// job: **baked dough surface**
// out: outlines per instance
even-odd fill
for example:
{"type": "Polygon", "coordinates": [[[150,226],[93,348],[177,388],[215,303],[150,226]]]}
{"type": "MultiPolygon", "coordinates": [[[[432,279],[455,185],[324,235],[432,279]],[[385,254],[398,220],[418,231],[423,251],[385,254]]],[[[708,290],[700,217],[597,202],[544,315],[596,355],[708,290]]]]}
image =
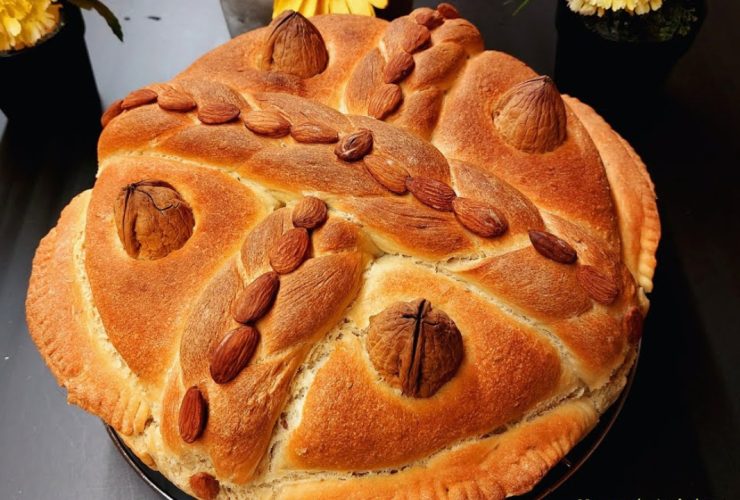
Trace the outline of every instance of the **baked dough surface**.
{"type": "Polygon", "coordinates": [[[206,498],[501,498],[529,491],[594,425],[620,393],[635,355],[641,319],[647,311],[660,229],[652,183],[640,158],[592,109],[571,97],[545,94],[555,88],[508,54],[484,50],[480,35],[472,23],[424,8],[390,23],[373,18],[335,15],[283,20],[241,36],[208,53],[170,82],[147,86],[159,99],[128,107],[106,124],[99,143],[99,171],[96,186],[73,199],[37,250],[26,302],[30,334],[69,400],[114,426],[138,456],[187,492],[206,498]],[[437,391],[425,398],[405,393],[380,371],[369,354],[368,333],[375,318],[395,304],[423,299],[451,319],[462,337],[462,360],[437,391]],[[275,267],[273,250],[294,226],[299,202],[310,195],[328,206],[328,220],[310,231],[306,257],[295,270],[280,273],[279,288],[267,312],[252,323],[260,339],[247,365],[228,383],[215,383],[211,364],[225,334],[238,326],[232,315],[235,301],[250,283],[275,267]],[[117,229],[116,203],[125,187],[153,179],[174,189],[192,211],[193,229],[182,245],[157,259],[133,258],[117,229]],[[453,197],[483,202],[506,220],[505,232],[482,237],[457,211],[436,208],[422,192],[396,193],[373,174],[373,160],[402,166],[408,181],[418,179],[454,190],[453,197]],[[186,390],[196,386],[207,403],[207,419],[193,443],[183,439],[180,421],[186,390]],[[356,161],[344,161],[335,150],[348,135],[365,130],[372,136],[372,149],[356,161]],[[566,242],[578,259],[542,254],[529,231],[546,232],[566,242]],[[255,111],[286,121],[290,134],[244,126],[255,111]],[[210,124],[205,112],[214,103],[238,110],[239,118],[210,124]],[[336,139],[302,140],[295,130],[306,124],[320,125],[336,139]],[[387,83],[391,61],[398,54],[414,62],[395,83],[387,83]],[[317,29],[328,59],[304,52],[317,43],[309,27],[317,29]],[[190,97],[196,107],[173,110],[165,97],[190,97]],[[300,76],[283,62],[301,56],[292,69],[319,72],[300,76]],[[281,33],[281,23],[298,23],[281,33]],[[374,95],[385,84],[388,94],[374,95]]]}

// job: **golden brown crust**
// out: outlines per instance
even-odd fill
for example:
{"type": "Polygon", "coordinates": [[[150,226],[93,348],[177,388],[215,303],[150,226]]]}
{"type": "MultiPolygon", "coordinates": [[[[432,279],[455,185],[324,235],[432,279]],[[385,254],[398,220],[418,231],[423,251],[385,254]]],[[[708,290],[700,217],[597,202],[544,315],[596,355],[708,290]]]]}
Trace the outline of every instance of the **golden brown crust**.
{"type": "Polygon", "coordinates": [[[121,158],[109,164],[99,177],[90,202],[84,245],[96,251],[88,253],[85,263],[94,301],[110,340],[135,373],[147,382],[159,383],[172,361],[179,332],[191,306],[204,284],[216,271],[225,257],[236,253],[247,229],[264,215],[263,207],[249,190],[224,173],[216,172],[206,175],[177,163],[161,159],[127,159],[121,158]],[[111,231],[114,200],[124,185],[151,178],[164,180],[179,190],[194,210],[196,225],[193,235],[184,247],[157,261],[132,260],[123,249],[116,232],[111,231]]]}
{"type": "MultiPolygon", "coordinates": [[[[177,408],[185,388],[198,385],[208,398],[210,423],[198,445],[211,457],[219,477],[240,483],[248,482],[265,451],[275,422],[284,405],[294,373],[313,344],[335,324],[348,303],[356,295],[364,261],[363,252],[358,251],[356,229],[331,220],[326,227],[341,226],[330,232],[322,232],[315,237],[317,247],[325,250],[310,258],[296,271],[280,278],[280,288],[270,312],[255,324],[261,334],[260,345],[251,363],[233,382],[223,385],[214,383],[209,376],[209,362],[219,341],[235,324],[226,311],[230,311],[233,300],[243,285],[235,264],[229,263],[202,293],[182,336],[180,347],[181,382],[171,380],[165,398],[165,407],[171,409],[164,414],[165,441],[173,452],[186,454],[176,430],[177,408]],[[337,243],[333,238],[340,238],[344,244],[337,243]]],[[[253,249],[266,248],[288,229],[289,209],[282,209],[269,216],[253,230],[246,240],[243,255],[250,256],[243,263],[245,275],[255,277],[268,267],[267,256],[253,249]]]]}
{"type": "Polygon", "coordinates": [[[631,146],[615,132],[593,109],[574,98],[565,95],[565,100],[584,125],[596,143],[611,187],[619,220],[620,231],[622,238],[622,256],[626,264],[646,292],[652,291],[652,279],[656,264],[655,255],[661,232],[654,187],[644,164],[631,146]]]}
{"type": "Polygon", "coordinates": [[[531,154],[518,150],[506,143],[496,131],[492,117],[495,105],[507,89],[519,82],[536,76],[531,70],[510,56],[496,52],[485,52],[470,61],[456,85],[446,97],[439,123],[433,135],[434,144],[448,156],[477,165],[502,178],[525,195],[539,207],[589,226],[615,247],[619,244],[615,234],[616,223],[608,182],[593,142],[574,114],[568,113],[566,141],[554,151],[543,154],[531,154]],[[471,110],[460,114],[460,109],[471,110]]]}
{"type": "Polygon", "coordinates": [[[560,392],[572,389],[572,381],[561,380],[559,353],[526,325],[520,323],[466,291],[463,286],[423,268],[413,268],[402,258],[375,265],[365,278],[364,290],[350,316],[359,328],[364,328],[368,318],[398,300],[422,296],[449,315],[463,333],[465,357],[456,376],[431,398],[410,401],[389,385],[377,383],[378,375],[368,361],[362,342],[353,336],[339,343],[316,374],[303,406],[304,417],[289,439],[286,459],[291,467],[323,470],[370,469],[394,467],[421,458],[462,438],[485,433],[518,418],[535,404],[560,392]],[[515,381],[508,375],[517,372],[515,381]]]}
{"type": "Polygon", "coordinates": [[[97,415],[123,434],[140,433],[150,417],[150,408],[141,385],[108,342],[93,325],[97,322],[94,311],[89,307],[89,285],[85,283],[79,254],[85,250],[77,246],[84,231],[87,209],[92,191],[86,191],[74,198],[62,214],[57,228],[52,230],[42,241],[35,257],[26,305],[28,326],[33,339],[60,385],[67,389],[69,401],[97,415]]]}
{"type": "Polygon", "coordinates": [[[355,114],[363,114],[367,113],[368,101],[372,92],[384,82],[384,70],[386,63],[379,49],[375,48],[365,55],[358,63],[350,77],[345,90],[345,104],[349,112],[355,114]]]}
{"type": "Polygon", "coordinates": [[[361,197],[340,199],[336,203],[339,209],[355,213],[362,224],[372,229],[371,237],[382,250],[392,253],[414,254],[431,259],[468,253],[473,249],[469,235],[455,220],[453,215],[431,209],[407,195],[406,199],[396,198],[361,197]]]}
{"type": "Polygon", "coordinates": [[[526,492],[544,476],[596,423],[597,415],[590,403],[576,400],[562,405],[556,409],[530,421],[524,422],[502,434],[492,436],[434,456],[423,466],[414,466],[395,473],[356,478],[352,481],[340,481],[329,479],[318,481],[308,481],[289,486],[279,494],[283,498],[324,498],[337,499],[392,498],[402,492],[412,498],[467,498],[484,500],[501,499],[526,492]]]}
{"type": "MultiPolygon", "coordinates": [[[[651,284],[659,227],[651,182],[633,150],[587,107],[558,93],[550,79],[538,77],[521,62],[498,52],[484,52],[480,33],[471,23],[424,8],[391,23],[358,16],[321,16],[308,21],[293,17],[290,28],[273,35],[274,26],[248,33],[207,54],[171,82],[151,85],[121,113],[108,119],[99,144],[100,171],[95,188],[74,200],[37,251],[27,303],[29,328],[44,358],[72,400],[123,432],[134,452],[185,490],[192,492],[195,477],[215,477],[222,497],[391,497],[399,493],[412,497],[500,498],[527,491],[587,432],[622,388],[651,284]],[[458,331],[455,370],[441,372],[435,393],[403,391],[378,372],[366,349],[369,319],[397,303],[431,304],[448,331],[458,331]],[[157,226],[147,225],[151,209],[114,211],[125,186],[144,180],[162,182],[192,211],[192,234],[157,212],[157,226]],[[275,270],[278,281],[268,306],[257,318],[232,316],[233,303],[257,277],[275,270]],[[124,250],[120,235],[142,226],[146,238],[175,234],[179,239],[150,261],[124,250]],[[306,195],[329,207],[326,217],[296,229],[295,209],[306,195]],[[248,345],[229,333],[237,328],[251,331],[248,345]],[[203,397],[180,410],[186,391],[203,397]],[[481,227],[494,213],[496,231],[481,227]],[[141,217],[141,226],[114,217],[141,217]],[[291,66],[297,56],[312,58],[291,66]]],[[[417,387],[445,363],[445,336],[435,337],[422,327],[410,333],[410,350],[402,357],[404,387],[417,387]]]]}

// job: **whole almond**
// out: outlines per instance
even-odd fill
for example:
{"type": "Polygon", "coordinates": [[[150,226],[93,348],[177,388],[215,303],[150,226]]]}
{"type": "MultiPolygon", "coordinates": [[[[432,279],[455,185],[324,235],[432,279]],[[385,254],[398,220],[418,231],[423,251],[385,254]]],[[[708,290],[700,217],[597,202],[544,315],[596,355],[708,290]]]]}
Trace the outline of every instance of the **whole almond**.
{"type": "Polygon", "coordinates": [[[232,330],[226,334],[211,356],[210,367],[210,373],[213,380],[218,384],[225,384],[235,379],[248,363],[253,355],[259,342],[259,332],[252,326],[245,325],[232,330]]]}
{"type": "Polygon", "coordinates": [[[529,237],[535,249],[542,255],[557,262],[565,264],[573,264],[577,259],[577,253],[573,247],[565,241],[550,233],[542,231],[530,230],[529,237]]]}
{"type": "Polygon", "coordinates": [[[297,269],[306,258],[309,245],[309,236],[306,228],[293,228],[284,233],[270,250],[269,255],[269,260],[272,267],[278,274],[287,274],[297,269]]]}
{"type": "Polygon", "coordinates": [[[401,48],[405,51],[411,54],[427,46],[431,38],[431,33],[429,29],[424,26],[418,25],[410,25],[409,29],[404,32],[403,39],[401,42],[401,48]]]}
{"type": "Polygon", "coordinates": [[[619,289],[617,285],[611,278],[594,267],[587,265],[583,265],[578,268],[577,275],[580,284],[583,288],[595,301],[605,305],[612,304],[619,294],[619,289]]]}
{"type": "Polygon", "coordinates": [[[437,6],[437,10],[445,19],[454,19],[460,17],[459,11],[452,5],[448,3],[441,3],[437,6]]]}
{"type": "Polygon", "coordinates": [[[494,123],[498,131],[507,143],[522,151],[529,153],[544,153],[554,150],[565,141],[567,134],[567,117],[564,103],[561,96],[552,80],[546,76],[541,76],[520,83],[512,87],[498,100],[493,113],[494,123]]]}
{"type": "Polygon", "coordinates": [[[191,476],[189,480],[189,485],[194,494],[200,499],[205,500],[214,500],[218,495],[220,491],[220,485],[218,480],[208,473],[200,472],[191,476]]]}
{"type": "Polygon", "coordinates": [[[197,386],[192,386],[186,392],[181,404],[179,415],[179,432],[182,439],[187,443],[193,443],[201,436],[205,428],[207,420],[207,404],[200,391],[197,386]]]}
{"type": "Polygon", "coordinates": [[[433,179],[422,177],[409,177],[406,181],[406,187],[420,202],[434,209],[449,212],[453,212],[453,201],[456,197],[454,190],[447,185],[439,181],[433,179]]]}
{"type": "Polygon", "coordinates": [[[643,332],[644,318],[638,307],[632,307],[624,317],[623,320],[623,327],[627,334],[628,341],[632,343],[636,343],[641,339],[643,332]]]}
{"type": "Polygon", "coordinates": [[[267,272],[258,277],[247,286],[238,297],[233,306],[233,316],[234,320],[240,323],[245,324],[256,321],[266,314],[272,306],[279,288],[279,277],[277,273],[273,272],[267,272]]]}
{"type": "Polygon", "coordinates": [[[184,92],[171,88],[160,93],[157,101],[159,106],[167,111],[182,112],[187,112],[192,110],[196,107],[196,103],[192,96],[184,92]]]}
{"type": "Polygon", "coordinates": [[[280,114],[276,112],[263,110],[247,112],[243,117],[244,124],[249,130],[257,134],[276,138],[285,136],[289,134],[291,126],[289,122],[280,114]]]}
{"type": "Polygon", "coordinates": [[[233,121],[239,116],[240,110],[237,106],[229,103],[211,103],[201,106],[198,110],[198,117],[201,122],[205,124],[214,125],[226,123],[233,121]]]}
{"type": "Polygon", "coordinates": [[[366,168],[372,177],[385,188],[395,194],[401,195],[407,192],[406,181],[409,177],[409,175],[405,168],[401,166],[393,160],[377,155],[369,155],[363,160],[366,168]]]}
{"type": "Polygon", "coordinates": [[[389,84],[394,83],[398,83],[406,78],[413,70],[415,66],[415,61],[412,55],[406,52],[402,51],[392,57],[385,66],[384,75],[384,81],[389,84]]]}
{"type": "Polygon", "coordinates": [[[414,16],[414,20],[419,24],[424,26],[431,30],[443,24],[445,19],[439,11],[430,9],[423,9],[414,16]]]}
{"type": "Polygon", "coordinates": [[[361,129],[342,138],[337,145],[335,149],[335,154],[342,160],[349,162],[359,161],[371,152],[373,145],[373,136],[370,130],[366,129],[361,129]]]}
{"type": "Polygon", "coordinates": [[[313,229],[323,224],[327,218],[327,207],[324,201],[314,197],[309,196],[301,199],[296,205],[293,210],[292,217],[292,222],[294,226],[309,229],[313,229]]]}
{"type": "Polygon", "coordinates": [[[157,100],[157,93],[150,89],[139,89],[132,92],[125,97],[121,104],[121,109],[126,110],[151,103],[157,100]]]}
{"type": "Polygon", "coordinates": [[[338,141],[338,132],[330,127],[319,123],[306,122],[291,127],[290,133],[294,140],[301,143],[334,143],[338,141]]]}
{"type": "Polygon", "coordinates": [[[121,106],[123,101],[124,100],[120,99],[113,102],[104,112],[101,117],[101,125],[104,129],[112,119],[121,114],[123,110],[121,106]]]}
{"type": "Polygon", "coordinates": [[[500,236],[506,232],[508,228],[508,223],[504,215],[489,204],[466,198],[455,198],[453,201],[453,210],[458,221],[466,228],[477,235],[488,238],[500,236]]]}
{"type": "Polygon", "coordinates": [[[384,84],[376,89],[369,99],[368,108],[368,115],[381,121],[397,110],[403,99],[403,95],[400,86],[393,84],[384,84]]]}

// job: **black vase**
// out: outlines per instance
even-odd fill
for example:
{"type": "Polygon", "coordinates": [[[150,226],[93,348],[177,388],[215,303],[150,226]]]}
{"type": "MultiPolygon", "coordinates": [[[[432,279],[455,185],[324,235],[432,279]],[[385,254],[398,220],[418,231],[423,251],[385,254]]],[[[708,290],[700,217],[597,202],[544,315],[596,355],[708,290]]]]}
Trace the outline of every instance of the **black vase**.
{"type": "Polygon", "coordinates": [[[67,3],[62,3],[60,26],[57,31],[36,45],[16,51],[0,52],[0,107],[7,117],[10,123],[19,126],[28,125],[38,130],[54,133],[96,126],[101,115],[101,105],[84,37],[85,25],[79,8],[67,3]]]}
{"type": "Polygon", "coordinates": [[[674,66],[692,44],[706,15],[706,0],[674,0],[667,2],[657,11],[639,16],[621,12],[607,12],[602,18],[581,15],[571,11],[564,0],[559,0],[556,23],[558,34],[555,70],[555,79],[560,91],[577,97],[592,106],[619,130],[634,130],[649,123],[660,100],[664,84],[674,66]],[[675,21],[678,17],[685,21],[678,30],[675,21]]]}
{"type": "Polygon", "coordinates": [[[409,14],[413,7],[413,0],[393,0],[388,2],[388,6],[384,9],[376,9],[375,12],[378,17],[389,21],[402,16],[409,14]]]}

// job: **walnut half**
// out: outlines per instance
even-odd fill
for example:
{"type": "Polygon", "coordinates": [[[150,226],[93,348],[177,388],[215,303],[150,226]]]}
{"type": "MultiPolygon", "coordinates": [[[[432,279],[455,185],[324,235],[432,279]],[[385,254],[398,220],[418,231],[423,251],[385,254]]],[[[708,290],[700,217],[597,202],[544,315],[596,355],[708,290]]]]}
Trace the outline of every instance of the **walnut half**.
{"type": "Polygon", "coordinates": [[[567,139],[567,114],[563,100],[553,81],[548,76],[542,76],[519,83],[510,89],[498,100],[493,115],[495,127],[507,143],[524,152],[540,154],[555,150],[567,139]]]}
{"type": "Polygon", "coordinates": [[[328,63],[329,57],[324,40],[317,28],[301,14],[289,9],[271,23],[272,30],[264,45],[261,63],[261,69],[268,71],[278,71],[294,75],[303,78],[310,78],[324,71],[328,63]]]}
{"type": "Polygon", "coordinates": [[[162,181],[143,181],[126,185],[118,195],[114,208],[114,215],[119,237],[127,253],[134,258],[144,260],[154,260],[162,258],[183,246],[192,234],[194,220],[192,210],[171,185],[162,181]]]}
{"type": "Polygon", "coordinates": [[[400,302],[393,304],[379,314],[371,318],[367,342],[368,353],[373,364],[386,382],[400,389],[404,395],[420,398],[430,397],[455,375],[461,363],[463,355],[462,337],[454,322],[442,311],[433,309],[430,303],[423,298],[410,302],[400,302]]]}

